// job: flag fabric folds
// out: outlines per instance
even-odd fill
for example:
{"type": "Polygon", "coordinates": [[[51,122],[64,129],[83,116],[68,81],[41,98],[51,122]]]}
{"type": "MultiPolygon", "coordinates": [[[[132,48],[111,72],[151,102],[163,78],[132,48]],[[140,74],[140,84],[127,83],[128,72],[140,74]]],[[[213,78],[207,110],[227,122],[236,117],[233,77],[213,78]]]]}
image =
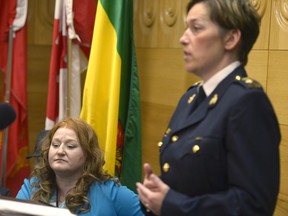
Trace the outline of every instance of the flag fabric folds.
{"type": "Polygon", "coordinates": [[[90,0],[75,1],[71,0],[56,0],[55,3],[54,24],[51,56],[48,89],[48,93],[46,113],[45,129],[47,130],[51,129],[56,122],[66,116],[79,117],[81,105],[81,72],[86,69],[91,45],[96,8],[96,0],[90,0]]]}
{"type": "Polygon", "coordinates": [[[88,122],[94,129],[98,136],[100,146],[104,152],[105,158],[105,168],[110,174],[119,176],[122,184],[135,191],[135,183],[141,180],[142,167],[141,138],[140,102],[139,85],[136,57],[134,48],[133,29],[133,0],[99,0],[98,3],[91,50],[88,66],[83,94],[82,108],[80,117],[88,122]]]}
{"type": "MultiPolygon", "coordinates": [[[[4,1],[6,0],[0,0],[0,65],[1,69],[4,73],[4,87],[3,92],[6,92],[4,100],[7,100],[12,105],[16,112],[16,119],[8,128],[6,172],[6,185],[11,191],[11,195],[15,196],[23,183],[24,178],[28,177],[30,172],[28,160],[25,159],[29,151],[28,146],[28,121],[27,98],[27,28],[26,23],[28,3],[27,1],[15,0],[4,1]],[[9,28],[13,29],[12,49],[11,62],[7,63],[8,58],[9,28]],[[7,82],[6,78],[9,76],[9,68],[11,68],[11,80],[7,82]]],[[[2,152],[3,143],[1,143],[1,156],[2,152]]]]}

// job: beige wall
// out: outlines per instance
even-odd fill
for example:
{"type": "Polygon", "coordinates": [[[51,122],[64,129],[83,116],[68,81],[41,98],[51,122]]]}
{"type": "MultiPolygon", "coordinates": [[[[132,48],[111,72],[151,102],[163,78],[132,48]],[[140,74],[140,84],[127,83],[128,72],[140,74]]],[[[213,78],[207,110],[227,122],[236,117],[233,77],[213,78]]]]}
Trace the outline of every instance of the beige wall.
{"type": "MultiPolygon", "coordinates": [[[[192,84],[196,81],[196,77],[184,71],[181,46],[178,41],[184,29],[184,13],[187,0],[134,0],[134,25],[136,48],[140,81],[142,121],[143,161],[151,163],[156,173],[159,173],[159,160],[157,144],[161,139],[171,115],[175,108],[179,98],[186,90],[192,84]]],[[[287,24],[288,16],[284,8],[288,3],[284,0],[253,0],[254,5],[263,17],[261,34],[250,56],[247,68],[250,76],[260,81],[270,97],[277,113],[282,131],[281,154],[281,186],[275,216],[288,216],[288,132],[288,87],[287,83],[288,77],[288,28],[287,24]],[[279,25],[278,20],[282,20],[283,25],[279,25]]],[[[32,150],[37,133],[44,128],[49,67],[53,23],[54,1],[29,0],[29,14],[28,19],[29,31],[28,40],[29,44],[28,51],[28,99],[29,121],[29,134],[30,144],[32,150]]]]}

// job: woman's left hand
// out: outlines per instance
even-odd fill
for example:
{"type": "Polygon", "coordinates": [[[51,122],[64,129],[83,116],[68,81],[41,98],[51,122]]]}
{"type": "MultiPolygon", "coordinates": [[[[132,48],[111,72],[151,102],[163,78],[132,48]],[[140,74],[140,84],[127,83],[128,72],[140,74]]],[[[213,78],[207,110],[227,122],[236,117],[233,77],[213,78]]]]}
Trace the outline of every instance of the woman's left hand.
{"type": "Polygon", "coordinates": [[[146,164],[146,169],[144,164],[144,168],[145,176],[143,183],[143,184],[138,182],[137,184],[136,184],[139,197],[142,203],[144,204],[148,211],[150,210],[155,214],[160,216],[162,204],[165,197],[170,188],[169,187],[169,186],[162,181],[159,177],[154,174],[153,174],[151,169],[147,169],[147,166],[151,166],[146,164]]]}

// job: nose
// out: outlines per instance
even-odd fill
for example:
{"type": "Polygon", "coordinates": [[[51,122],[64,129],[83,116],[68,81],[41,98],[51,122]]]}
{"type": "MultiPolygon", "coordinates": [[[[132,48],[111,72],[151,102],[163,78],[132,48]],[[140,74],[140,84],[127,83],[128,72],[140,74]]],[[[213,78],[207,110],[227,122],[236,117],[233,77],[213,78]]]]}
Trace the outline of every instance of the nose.
{"type": "Polygon", "coordinates": [[[187,35],[186,34],[187,28],[183,33],[179,40],[180,44],[184,45],[187,44],[187,35]]]}
{"type": "Polygon", "coordinates": [[[62,144],[61,144],[58,149],[57,153],[60,155],[64,155],[65,153],[64,145],[62,144]]]}

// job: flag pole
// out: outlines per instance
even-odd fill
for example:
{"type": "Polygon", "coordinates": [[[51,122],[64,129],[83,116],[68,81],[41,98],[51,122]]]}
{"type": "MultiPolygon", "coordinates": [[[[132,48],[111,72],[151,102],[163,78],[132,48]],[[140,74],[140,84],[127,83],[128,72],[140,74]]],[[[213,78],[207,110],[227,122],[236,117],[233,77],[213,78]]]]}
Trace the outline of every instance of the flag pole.
{"type": "Polygon", "coordinates": [[[66,113],[69,118],[71,115],[70,111],[71,101],[71,78],[72,62],[72,38],[71,40],[68,36],[67,44],[68,42],[67,57],[68,55],[67,69],[67,102],[66,113]]]}
{"type": "MultiPolygon", "coordinates": [[[[12,64],[13,44],[13,36],[14,32],[13,29],[13,25],[11,25],[9,29],[8,49],[7,67],[6,74],[6,83],[5,98],[5,102],[9,103],[10,99],[11,80],[12,64]]],[[[5,188],[6,182],[6,171],[7,153],[8,133],[8,127],[4,129],[3,140],[2,160],[2,165],[1,182],[1,186],[5,188]]]]}

